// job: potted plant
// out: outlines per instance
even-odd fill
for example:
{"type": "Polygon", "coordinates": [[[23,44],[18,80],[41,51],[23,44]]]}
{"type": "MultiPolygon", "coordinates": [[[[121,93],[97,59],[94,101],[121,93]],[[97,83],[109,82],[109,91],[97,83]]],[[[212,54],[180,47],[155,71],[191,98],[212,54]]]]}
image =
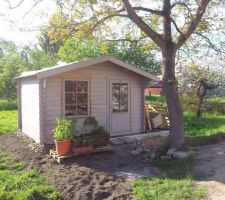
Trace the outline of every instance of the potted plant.
{"type": "Polygon", "coordinates": [[[70,151],[71,145],[71,141],[75,127],[75,123],[73,120],[62,118],[57,118],[57,124],[54,130],[54,137],[56,149],[56,153],[59,155],[67,155],[70,151]]]}
{"type": "Polygon", "coordinates": [[[90,142],[94,147],[103,146],[107,145],[107,144],[109,140],[109,135],[105,128],[102,126],[100,126],[95,118],[96,117],[90,117],[86,118],[83,124],[83,126],[88,133],[90,134],[90,139],[89,137],[90,142]]]}
{"type": "Polygon", "coordinates": [[[73,145],[72,150],[73,154],[78,156],[79,155],[84,155],[89,154],[94,150],[93,146],[90,142],[89,135],[85,134],[86,135],[74,136],[73,139],[73,145]]]}
{"type": "Polygon", "coordinates": [[[92,143],[94,147],[102,146],[106,146],[109,141],[109,135],[108,133],[103,126],[98,126],[90,133],[90,137],[91,143],[92,143]]]}

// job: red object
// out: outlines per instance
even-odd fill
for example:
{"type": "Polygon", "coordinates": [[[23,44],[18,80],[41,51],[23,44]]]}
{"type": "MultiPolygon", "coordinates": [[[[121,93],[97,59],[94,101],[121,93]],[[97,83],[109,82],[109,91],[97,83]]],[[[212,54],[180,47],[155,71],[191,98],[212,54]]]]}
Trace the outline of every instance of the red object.
{"type": "Polygon", "coordinates": [[[56,152],[57,154],[61,156],[66,155],[68,155],[70,153],[71,147],[71,142],[70,140],[58,141],[55,140],[56,152]]]}
{"type": "Polygon", "coordinates": [[[161,96],[165,95],[163,93],[163,87],[161,82],[157,82],[159,83],[155,83],[154,85],[150,86],[149,87],[145,89],[145,96],[153,96],[158,95],[156,96],[161,96]]]}

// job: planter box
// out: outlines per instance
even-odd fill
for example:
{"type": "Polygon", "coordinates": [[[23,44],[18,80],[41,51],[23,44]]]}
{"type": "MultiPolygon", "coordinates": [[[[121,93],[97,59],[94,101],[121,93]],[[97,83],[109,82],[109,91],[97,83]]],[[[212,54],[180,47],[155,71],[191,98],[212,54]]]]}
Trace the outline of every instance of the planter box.
{"type": "Polygon", "coordinates": [[[94,151],[93,145],[88,145],[90,146],[77,147],[79,146],[73,146],[72,149],[73,154],[77,156],[80,155],[84,155],[89,154],[94,151]]]}
{"type": "Polygon", "coordinates": [[[90,138],[90,142],[94,147],[105,146],[106,146],[109,140],[109,136],[107,135],[95,135],[97,136],[92,136],[94,137],[90,138]]]}

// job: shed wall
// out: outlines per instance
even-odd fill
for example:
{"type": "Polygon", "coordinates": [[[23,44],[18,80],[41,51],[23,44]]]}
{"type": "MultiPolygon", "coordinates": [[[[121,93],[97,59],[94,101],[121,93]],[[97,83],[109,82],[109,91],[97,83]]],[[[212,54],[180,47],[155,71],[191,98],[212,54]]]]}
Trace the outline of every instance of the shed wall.
{"type": "Polygon", "coordinates": [[[24,79],[20,81],[21,97],[21,104],[20,102],[21,107],[20,108],[21,112],[20,117],[21,115],[22,132],[26,134],[37,142],[40,143],[40,126],[39,105],[39,97],[40,99],[39,90],[39,81],[35,79],[24,79]]]}
{"type": "MultiPolygon", "coordinates": [[[[131,93],[130,96],[131,102],[131,133],[140,133],[144,131],[144,83],[148,81],[139,75],[135,73],[125,70],[117,65],[107,62],[78,70],[72,71],[68,73],[64,73],[57,76],[47,78],[47,84],[45,90],[46,98],[45,121],[45,143],[53,143],[53,131],[57,117],[61,117],[64,116],[64,102],[63,93],[64,81],[65,79],[84,80],[88,80],[89,82],[90,115],[96,117],[97,121],[102,125],[109,129],[109,80],[130,80],[131,85],[130,89],[131,93]]],[[[77,121],[80,129],[85,118],[78,118],[77,121]]]]}

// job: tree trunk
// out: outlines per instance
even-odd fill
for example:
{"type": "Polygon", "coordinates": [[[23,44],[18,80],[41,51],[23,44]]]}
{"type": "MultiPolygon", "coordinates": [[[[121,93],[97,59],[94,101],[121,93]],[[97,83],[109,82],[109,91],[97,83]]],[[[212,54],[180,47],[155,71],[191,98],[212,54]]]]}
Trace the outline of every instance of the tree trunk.
{"type": "Polygon", "coordinates": [[[178,92],[177,85],[177,81],[175,75],[175,59],[176,51],[172,44],[168,44],[162,52],[163,60],[163,80],[164,90],[167,102],[169,116],[170,124],[170,137],[171,147],[175,147],[175,148],[179,149],[184,141],[184,131],[183,116],[181,103],[178,92]]]}
{"type": "Polygon", "coordinates": [[[197,112],[197,118],[200,118],[198,119],[202,118],[203,110],[203,101],[206,94],[206,90],[205,85],[203,81],[201,81],[201,82],[198,89],[197,94],[198,99],[197,112]]]}

